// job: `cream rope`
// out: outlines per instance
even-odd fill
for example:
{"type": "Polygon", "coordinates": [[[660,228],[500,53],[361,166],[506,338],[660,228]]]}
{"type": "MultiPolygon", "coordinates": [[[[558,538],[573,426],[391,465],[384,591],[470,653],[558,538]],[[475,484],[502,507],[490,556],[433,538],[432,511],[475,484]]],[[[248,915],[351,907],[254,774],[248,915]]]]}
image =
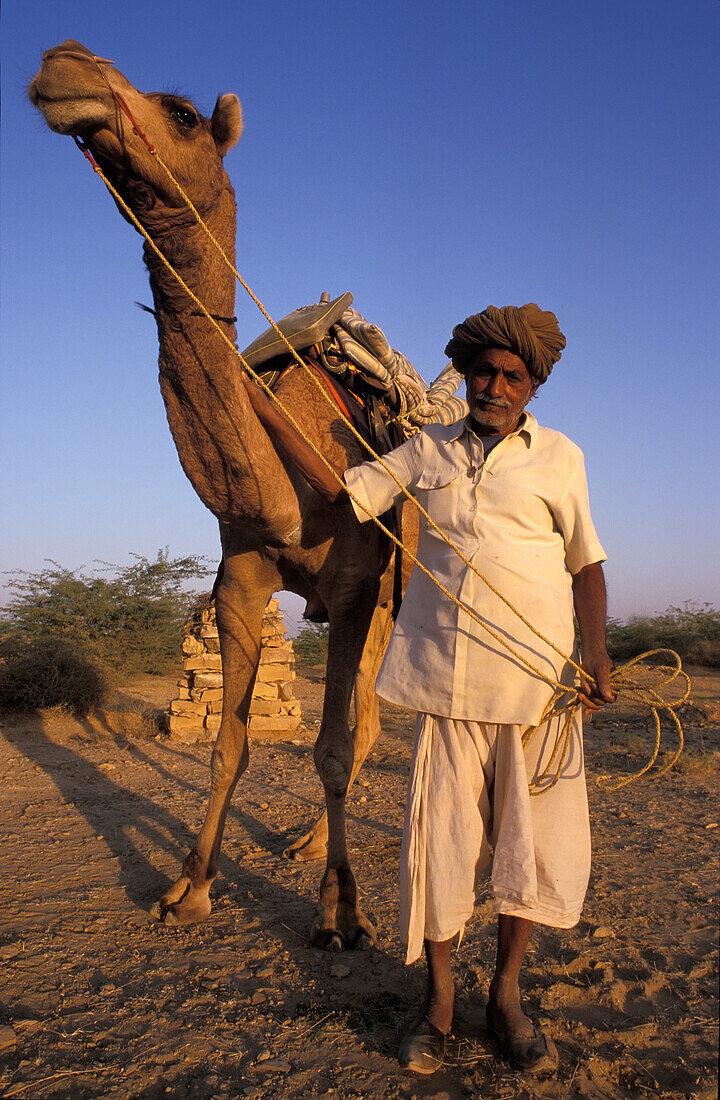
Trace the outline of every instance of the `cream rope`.
{"type": "MultiPolygon", "coordinates": [[[[265,382],[248,364],[240,352],[157,246],[147,231],[87,151],[83,149],[94,169],[131,222],[241,363],[247,372],[275,404],[352,500],[415,565],[454,603],[463,610],[516,659],[551,687],[554,692],[538,724],[527,729],[523,735],[524,746],[535,731],[549,719],[567,712],[549,760],[540,776],[530,784],[531,793],[537,794],[549,789],[559,780],[569,750],[572,722],[578,703],[577,698],[560,707],[560,699],[574,690],[536,668],[524,655],[519,653],[471,608],[455,597],[381,521],[370,513],[348,488],[342,478],[265,382]],[[549,778],[551,769],[559,754],[560,760],[553,777],[549,778]]],[[[678,731],[679,746],[670,760],[654,775],[659,776],[670,770],[680,755],[683,745],[682,725],[674,709],[688,698],[691,688],[689,677],[682,669],[679,656],[671,650],[654,650],[633,659],[612,671],[613,686],[617,693],[642,702],[650,708],[655,724],[655,746],[650,761],[637,773],[621,780],[612,780],[607,776],[598,777],[597,782],[607,790],[614,790],[638,779],[650,769],[657,758],[660,745],[660,712],[666,712],[678,731]],[[657,686],[663,686],[678,678],[686,685],[681,699],[671,704],[651,687],[643,686],[627,675],[627,670],[641,661],[665,652],[676,666],[665,669],[671,674],[657,686]]],[[[556,652],[588,682],[594,682],[592,677],[530,623],[522,614],[462,553],[459,549],[440,529],[412,494],[345,416],[282,332],[226,254],[167,165],[134,123],[135,129],[190,209],[198,223],[225,263],[258,307],[299,365],[304,369],[323,396],[361,444],[393,479],[403,494],[418,510],[443,541],[463,562],[520,620],[532,633],[556,652]]]]}

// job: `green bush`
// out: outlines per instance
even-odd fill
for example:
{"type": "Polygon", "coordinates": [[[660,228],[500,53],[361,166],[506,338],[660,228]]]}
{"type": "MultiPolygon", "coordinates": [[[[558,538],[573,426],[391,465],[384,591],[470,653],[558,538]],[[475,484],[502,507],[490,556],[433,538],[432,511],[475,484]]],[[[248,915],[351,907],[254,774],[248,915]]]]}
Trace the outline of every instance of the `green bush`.
{"type": "Polygon", "coordinates": [[[53,562],[39,572],[19,572],[9,582],[11,597],[1,614],[0,633],[5,636],[15,636],[18,647],[26,640],[54,638],[72,645],[89,660],[127,674],[168,672],[177,667],[183,622],[197,594],[186,590],[187,581],[207,575],[209,571],[199,556],[171,559],[165,549],[153,560],[134,555],[135,561],[129,566],[106,566],[99,574],[68,570],[53,562]]]}
{"type": "Polygon", "coordinates": [[[0,637],[0,711],[20,711],[62,705],[79,715],[84,715],[100,706],[106,698],[108,687],[107,679],[102,669],[84,653],[63,639],[42,636],[30,638],[14,633],[0,637]]]}
{"type": "Polygon", "coordinates": [[[708,604],[698,605],[688,601],[682,608],[670,607],[664,613],[654,616],[631,616],[625,623],[612,619],[608,621],[607,634],[609,654],[617,661],[627,660],[643,652],[659,648],[672,649],[689,662],[716,667],[720,666],[720,612],[708,604]]]}
{"type": "Polygon", "coordinates": [[[302,629],[293,641],[293,648],[299,663],[308,666],[314,666],[325,663],[327,658],[329,628],[327,624],[313,624],[302,629]]]}

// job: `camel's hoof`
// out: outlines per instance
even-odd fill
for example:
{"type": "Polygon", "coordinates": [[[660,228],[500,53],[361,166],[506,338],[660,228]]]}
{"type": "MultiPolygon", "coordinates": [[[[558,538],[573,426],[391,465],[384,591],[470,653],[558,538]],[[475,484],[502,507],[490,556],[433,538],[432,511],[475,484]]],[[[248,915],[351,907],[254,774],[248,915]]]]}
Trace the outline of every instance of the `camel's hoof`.
{"type": "Polygon", "coordinates": [[[203,922],[209,917],[212,908],[209,896],[209,891],[193,888],[188,884],[181,890],[182,882],[176,884],[168,893],[151,907],[150,916],[158,922],[170,927],[180,926],[203,922]]]}
{"type": "Polygon", "coordinates": [[[301,837],[284,849],[283,854],[284,858],[300,862],[308,862],[314,860],[326,858],[327,850],[328,829],[326,815],[323,814],[307,834],[301,837]]]}
{"type": "Polygon", "coordinates": [[[309,833],[284,849],[282,853],[283,858],[299,862],[307,862],[326,858],[327,850],[327,845],[326,840],[316,841],[312,833],[309,833]]]}
{"type": "Polygon", "coordinates": [[[372,949],[375,945],[373,940],[369,934],[363,930],[360,930],[357,935],[353,944],[352,945],[352,949],[356,951],[366,951],[372,949]]]}
{"type": "Polygon", "coordinates": [[[345,948],[346,944],[341,932],[335,929],[319,928],[313,928],[311,932],[310,939],[313,946],[330,953],[337,953],[342,952],[345,948]]]}

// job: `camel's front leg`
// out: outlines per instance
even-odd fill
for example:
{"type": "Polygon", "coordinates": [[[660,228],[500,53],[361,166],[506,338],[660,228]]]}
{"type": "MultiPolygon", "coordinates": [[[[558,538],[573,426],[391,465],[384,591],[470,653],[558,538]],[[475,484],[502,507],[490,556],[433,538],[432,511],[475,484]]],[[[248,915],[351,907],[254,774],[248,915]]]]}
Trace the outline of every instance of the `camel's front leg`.
{"type": "Polygon", "coordinates": [[[377,595],[377,584],[368,580],[361,590],[340,598],[329,608],[330,628],[323,719],[314,754],[316,766],[324,787],[328,827],[327,862],[319,893],[319,912],[310,935],[314,944],[327,950],[364,949],[375,943],[375,929],[359,908],[357,886],[349,861],[346,839],[345,800],[353,769],[354,753],[348,718],[351,692],[377,595]]]}
{"type": "Polygon", "coordinates": [[[247,720],[259,658],[262,618],[268,599],[279,583],[275,570],[253,553],[225,556],[225,572],[216,597],[216,614],[221,648],[223,675],[223,708],[221,725],[212,755],[210,797],[205,820],[194,846],[184,860],[180,877],[151,910],[153,916],[166,924],[187,924],[205,920],[211,912],[210,888],[217,871],[219,854],[227,812],[235,786],[248,765],[247,720]]]}
{"type": "MultiPolygon", "coordinates": [[[[355,682],[355,709],[356,721],[353,737],[353,764],[348,787],[349,791],[369,752],[381,732],[379,706],[379,701],[374,688],[375,682],[392,630],[391,606],[383,603],[375,608],[355,682]]],[[[328,830],[328,811],[324,811],[309,831],[286,848],[283,853],[283,857],[302,862],[324,858],[327,852],[328,830]]]]}

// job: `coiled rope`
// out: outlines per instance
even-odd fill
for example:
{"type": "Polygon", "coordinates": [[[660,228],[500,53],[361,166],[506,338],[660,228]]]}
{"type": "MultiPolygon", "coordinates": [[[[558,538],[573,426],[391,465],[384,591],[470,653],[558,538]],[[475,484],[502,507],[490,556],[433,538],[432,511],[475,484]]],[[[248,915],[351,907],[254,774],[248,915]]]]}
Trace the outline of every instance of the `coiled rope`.
{"type": "MultiPolygon", "coordinates": [[[[576,691],[539,669],[480,617],[474,609],[460,600],[443,585],[402,541],[376,517],[371,515],[345,484],[344,480],[271,389],[249,365],[235,345],[166,257],[94,159],[87,145],[75,136],[75,142],[118,204],[161,262],[173,276],[251,377],[274,403],[351,499],[402,552],[453,602],[489,634],[513,657],[552,688],[553,693],[539,722],[525,731],[522,739],[524,747],[538,728],[551,719],[563,716],[547,765],[530,783],[530,794],[540,794],[550,789],[559,779],[570,751],[574,716],[579,704],[576,691]]],[[[606,775],[597,777],[596,783],[606,790],[616,790],[639,779],[649,771],[659,756],[661,737],[661,715],[665,715],[677,731],[678,743],[672,755],[653,775],[658,778],[672,768],[683,750],[683,732],[677,709],[690,695],[691,683],[678,654],[671,650],[657,649],[642,654],[613,670],[611,680],[616,697],[621,696],[646,705],[652,714],[655,733],[655,743],[649,761],[637,772],[618,780],[606,775]],[[643,662],[665,656],[669,662],[651,670],[644,666],[644,679],[630,672],[643,662]],[[670,701],[660,691],[675,680],[685,687],[680,698],[670,701]],[[647,682],[648,674],[662,677],[655,685],[647,682]]],[[[536,637],[552,649],[587,682],[594,683],[593,677],[529,622],[522,614],[475,566],[435,523],[423,507],[341,411],[274,321],[263,304],[237,270],[172,172],[139,126],[122,96],[113,90],[98,63],[99,72],[121,110],[132,124],[133,130],[163,170],[223,261],[280,338],[295,361],[307,374],[323,397],[366,451],[380,464],[440,538],[462,561],[519,619],[536,637]]]]}

